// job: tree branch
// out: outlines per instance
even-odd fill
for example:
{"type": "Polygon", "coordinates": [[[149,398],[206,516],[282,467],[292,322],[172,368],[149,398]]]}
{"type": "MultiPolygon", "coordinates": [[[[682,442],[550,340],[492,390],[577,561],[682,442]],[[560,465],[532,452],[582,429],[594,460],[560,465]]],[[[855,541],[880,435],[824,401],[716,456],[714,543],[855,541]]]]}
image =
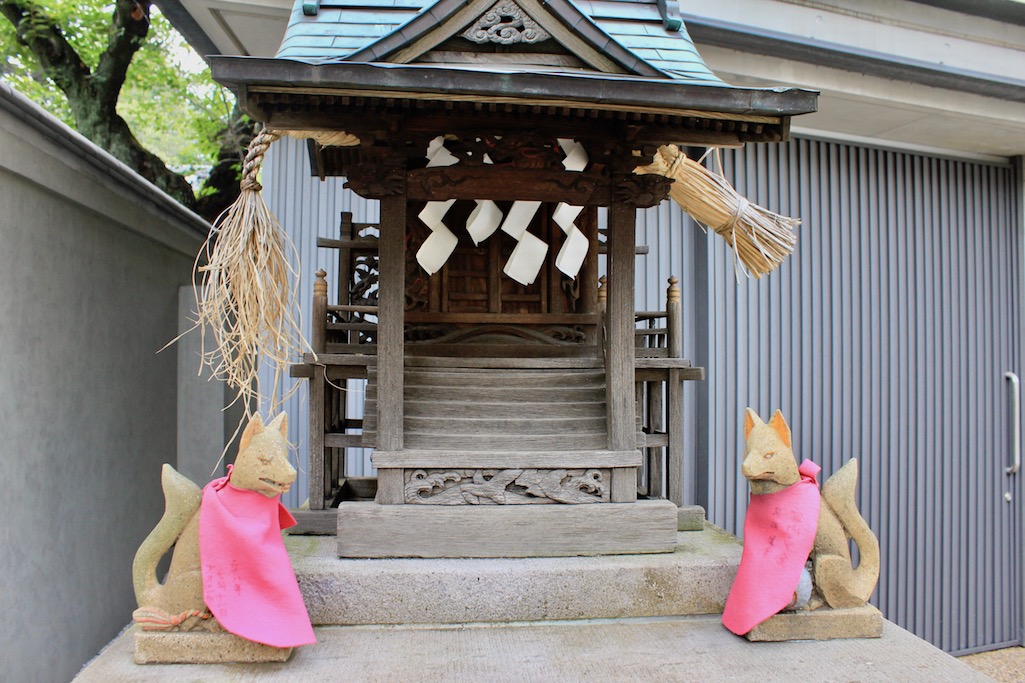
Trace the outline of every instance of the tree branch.
{"type": "Polygon", "coordinates": [[[0,11],[14,27],[19,41],[30,49],[39,61],[47,75],[71,99],[76,96],[81,96],[88,90],[91,74],[89,69],[72,46],[67,41],[59,25],[45,13],[41,7],[27,0],[10,0],[0,2],[0,11]]]}
{"type": "Polygon", "coordinates": [[[144,44],[150,28],[150,0],[115,0],[107,48],[100,57],[99,62],[93,75],[93,88],[100,100],[113,107],[124,84],[129,66],[135,55],[144,44]]]}

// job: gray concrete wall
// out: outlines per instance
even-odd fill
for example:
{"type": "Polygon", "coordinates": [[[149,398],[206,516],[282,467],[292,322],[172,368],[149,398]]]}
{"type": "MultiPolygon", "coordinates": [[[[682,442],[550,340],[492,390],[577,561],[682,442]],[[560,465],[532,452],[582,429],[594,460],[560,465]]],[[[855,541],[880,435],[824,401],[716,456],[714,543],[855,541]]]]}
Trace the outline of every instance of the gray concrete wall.
{"type": "Polygon", "coordinates": [[[134,604],[130,568],[135,549],[163,513],[158,471],[162,462],[176,463],[177,353],[157,351],[177,333],[179,286],[191,281],[192,258],[200,243],[205,224],[122,166],[0,83],[0,382],[0,599],[5,615],[0,644],[4,681],[67,681],[130,620],[134,604]]]}

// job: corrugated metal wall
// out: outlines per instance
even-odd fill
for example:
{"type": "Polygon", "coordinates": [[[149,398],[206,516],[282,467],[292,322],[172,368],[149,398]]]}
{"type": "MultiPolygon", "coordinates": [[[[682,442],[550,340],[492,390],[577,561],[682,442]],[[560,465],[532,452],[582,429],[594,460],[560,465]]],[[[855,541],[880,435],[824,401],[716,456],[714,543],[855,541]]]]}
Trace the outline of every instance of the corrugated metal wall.
{"type": "MultiPolygon", "coordinates": [[[[329,299],[334,304],[337,251],[317,248],[317,237],[338,238],[340,213],[352,211],[354,222],[375,222],[379,220],[379,202],[366,200],[342,188],[343,180],[329,179],[322,181],[310,175],[310,166],[305,143],[290,139],[282,139],[271,146],[264,166],[263,195],[269,207],[293,241],[299,253],[302,269],[298,295],[302,314],[303,333],[309,340],[314,274],[321,267],[328,273],[329,299]]],[[[288,506],[299,507],[308,496],[308,435],[307,388],[304,381],[284,378],[284,392],[298,383],[299,389],[285,402],[284,409],[289,415],[289,431],[299,466],[299,479],[282,501],[288,506]]],[[[361,457],[351,457],[347,465],[347,476],[364,476],[370,473],[369,450],[361,457]]],[[[266,367],[261,374],[261,381],[268,389],[273,380],[273,373],[266,367]]],[[[365,381],[349,381],[349,389],[357,394],[362,394],[365,381]]],[[[353,413],[349,417],[361,417],[362,401],[353,401],[353,411],[358,408],[359,414],[353,413]]]]}
{"type": "MultiPolygon", "coordinates": [[[[687,501],[706,505],[710,520],[740,534],[749,491],[738,470],[743,451],[742,414],[748,404],[765,416],[781,407],[794,429],[796,453],[819,462],[826,477],[852,456],[861,460],[860,507],[881,540],[884,569],[875,600],[886,616],[947,651],[963,652],[1017,642],[1021,636],[1021,483],[1004,475],[1009,444],[1005,370],[1021,370],[1021,182],[1012,168],[809,140],[796,140],[788,144],[752,146],[723,154],[726,173],[751,201],[804,218],[796,253],[779,271],[762,280],[735,281],[734,261],[720,238],[705,235],[671,202],[639,214],[637,243],[649,245],[650,255],[638,258],[637,308],[662,309],[668,276],[681,277],[685,315],[684,353],[708,370],[708,381],[688,384],[685,395],[687,501]]],[[[266,166],[265,197],[299,247],[305,270],[300,293],[307,329],[313,270],[323,266],[333,279],[333,254],[315,247],[316,235],[335,235],[340,211],[353,211],[356,221],[377,221],[377,206],[341,189],[341,181],[311,179],[304,145],[284,139],[273,146],[266,166]]],[[[305,496],[306,400],[304,387],[288,406],[303,473],[294,491],[305,496]]],[[[349,475],[369,473],[369,461],[350,463],[349,475]]]]}
{"type": "Polygon", "coordinates": [[[738,469],[743,450],[742,413],[749,404],[765,417],[781,407],[794,430],[795,452],[820,464],[825,478],[853,456],[861,462],[860,508],[882,543],[883,572],[875,600],[886,616],[947,651],[962,652],[1021,641],[1021,484],[1004,473],[1010,451],[1006,370],[1021,372],[1021,218],[1016,175],[1012,168],[800,139],[787,145],[751,146],[724,154],[726,173],[749,200],[803,218],[799,246],[790,260],[769,278],[734,283],[734,266],[722,240],[709,237],[696,259],[707,263],[707,274],[691,272],[697,306],[708,314],[695,322],[705,339],[696,359],[710,371],[696,398],[708,411],[699,417],[698,453],[707,454],[710,469],[705,501],[712,521],[740,534],[749,490],[738,469]]]}

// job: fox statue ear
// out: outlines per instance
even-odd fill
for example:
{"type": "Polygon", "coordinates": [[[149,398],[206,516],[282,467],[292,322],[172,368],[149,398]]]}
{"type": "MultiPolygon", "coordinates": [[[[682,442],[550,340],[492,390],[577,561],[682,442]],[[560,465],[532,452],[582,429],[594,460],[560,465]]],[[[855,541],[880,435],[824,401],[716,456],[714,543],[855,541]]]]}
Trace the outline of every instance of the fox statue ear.
{"type": "Polygon", "coordinates": [[[287,438],[288,425],[287,424],[287,414],[283,411],[273,420],[269,423],[268,428],[274,429],[278,429],[282,437],[287,438]]]}
{"type": "Polygon", "coordinates": [[[264,427],[262,416],[257,412],[251,419],[243,432],[239,442],[239,450],[241,451],[247,448],[252,438],[263,431],[264,427]]]}
{"type": "Polygon", "coordinates": [[[745,414],[745,439],[747,439],[756,424],[762,423],[760,418],[752,408],[748,407],[745,414]]]}
{"type": "Polygon", "coordinates": [[[770,420],[769,424],[777,433],[779,437],[788,448],[792,447],[791,431],[785,420],[781,410],[777,409],[770,420]]]}

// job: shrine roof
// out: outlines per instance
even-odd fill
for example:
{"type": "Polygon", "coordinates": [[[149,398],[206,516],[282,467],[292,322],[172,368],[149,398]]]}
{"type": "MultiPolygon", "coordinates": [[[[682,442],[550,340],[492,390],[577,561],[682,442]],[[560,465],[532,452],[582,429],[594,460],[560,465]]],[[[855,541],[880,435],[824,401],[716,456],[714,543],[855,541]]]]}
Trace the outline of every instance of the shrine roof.
{"type": "MultiPolygon", "coordinates": [[[[279,58],[318,64],[341,61],[392,61],[389,57],[447,19],[464,6],[480,5],[485,11],[502,3],[493,1],[470,3],[447,0],[324,0],[318,3],[310,0],[296,0],[286,33],[277,54],[279,58]]],[[[599,49],[605,51],[629,71],[641,71],[636,75],[657,76],[708,84],[724,84],[711,71],[698,53],[675,7],[678,0],[558,0],[546,3],[551,12],[599,49]]],[[[573,68],[554,64],[543,70],[567,71],[573,68]]],[[[494,70],[498,65],[478,63],[477,68],[494,70]]],[[[519,70],[539,71],[538,65],[528,65],[519,70]]],[[[502,70],[509,71],[513,68],[505,64],[502,70]]]]}
{"type": "MultiPolygon", "coordinates": [[[[728,144],[786,139],[791,116],[816,111],[817,92],[792,88],[739,87],[722,82],[704,63],[681,20],[677,0],[297,0],[276,58],[212,57],[213,78],[237,91],[242,109],[259,121],[284,129],[331,129],[343,123],[338,117],[364,106],[364,116],[379,117],[374,101],[391,110],[423,111],[441,103],[454,112],[503,107],[506,113],[597,118],[618,116],[621,121],[663,124],[664,141],[728,144]]],[[[344,129],[365,139],[373,122],[346,120],[344,129]]]]}

